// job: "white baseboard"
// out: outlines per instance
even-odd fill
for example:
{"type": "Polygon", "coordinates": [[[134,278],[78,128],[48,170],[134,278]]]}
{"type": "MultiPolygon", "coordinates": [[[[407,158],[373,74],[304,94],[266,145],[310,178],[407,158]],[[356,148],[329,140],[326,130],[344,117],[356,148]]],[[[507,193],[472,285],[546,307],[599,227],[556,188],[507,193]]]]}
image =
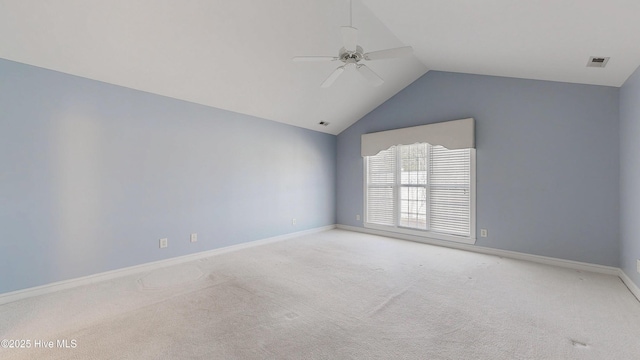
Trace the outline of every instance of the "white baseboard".
{"type": "Polygon", "coordinates": [[[449,242],[371,229],[338,224],[326,226],[277,236],[202,252],[172,258],[119,269],[82,277],[11,292],[0,294],[0,305],[32,297],[85,285],[150,271],[167,266],[176,265],[216,255],[281,241],[301,236],[325,231],[337,228],[345,230],[401,239],[486,254],[499,256],[577,270],[588,271],[610,275],[618,276],[640,302],[640,288],[619,268],[523,253],[449,242]]]}
{"type": "Polygon", "coordinates": [[[622,269],[619,269],[619,273],[618,275],[623,282],[627,287],[635,296],[638,300],[639,302],[640,300],[640,289],[628,276],[622,269]]]}
{"type": "Polygon", "coordinates": [[[439,240],[378,230],[338,224],[336,228],[345,230],[370,234],[407,240],[433,245],[447,247],[490,255],[502,256],[503,257],[527,261],[577,270],[586,271],[610,275],[619,276],[621,271],[619,268],[569,260],[535,255],[512,251],[496,249],[465,244],[450,242],[439,240]]]}
{"type": "Polygon", "coordinates": [[[291,233],[244,243],[216,249],[143,264],[72,279],[6,293],[0,295],[0,305],[32,297],[69,289],[80,286],[113,279],[139,273],[151,271],[160,268],[168,266],[175,265],[216,255],[239,250],[281,241],[301,236],[330,230],[336,228],[335,224],[322,227],[291,233]]]}

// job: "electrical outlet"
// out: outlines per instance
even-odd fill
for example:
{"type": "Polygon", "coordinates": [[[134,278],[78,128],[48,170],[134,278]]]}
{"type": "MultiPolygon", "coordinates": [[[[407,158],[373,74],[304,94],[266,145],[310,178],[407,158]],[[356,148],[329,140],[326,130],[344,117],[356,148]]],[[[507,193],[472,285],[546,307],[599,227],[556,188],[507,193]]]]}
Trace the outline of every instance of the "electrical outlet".
{"type": "Polygon", "coordinates": [[[359,221],[360,221],[360,215],[356,215],[356,220],[359,221]]]}
{"type": "Polygon", "coordinates": [[[168,245],[168,240],[167,238],[163,238],[159,240],[159,247],[162,248],[166,248],[168,245]]]}
{"type": "Polygon", "coordinates": [[[488,230],[486,229],[481,229],[480,232],[480,236],[483,237],[487,237],[488,235],[488,230]]]}
{"type": "Polygon", "coordinates": [[[197,233],[192,233],[190,236],[190,242],[192,243],[197,242],[197,233]]]}
{"type": "Polygon", "coordinates": [[[637,272],[640,273],[640,259],[638,259],[637,262],[637,272]]]}
{"type": "Polygon", "coordinates": [[[292,220],[292,225],[296,225],[297,223],[297,221],[294,217],[292,220]]]}

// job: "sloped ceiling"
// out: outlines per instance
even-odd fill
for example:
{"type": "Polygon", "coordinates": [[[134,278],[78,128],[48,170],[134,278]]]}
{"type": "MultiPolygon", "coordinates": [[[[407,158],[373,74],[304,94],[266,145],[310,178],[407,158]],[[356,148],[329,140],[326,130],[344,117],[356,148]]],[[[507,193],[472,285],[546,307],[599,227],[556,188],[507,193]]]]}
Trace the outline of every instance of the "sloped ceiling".
{"type": "Polygon", "coordinates": [[[445,71],[611,86],[620,87],[640,64],[640,0],[558,0],[453,0],[449,1],[417,0],[363,0],[370,10],[403,42],[414,45],[417,58],[431,69],[445,71]],[[585,67],[590,56],[611,57],[609,62],[604,69],[585,67]]]}
{"type": "Polygon", "coordinates": [[[349,2],[345,0],[120,0],[99,1],[74,0],[0,0],[0,57],[53,70],[324,132],[337,134],[424,74],[428,69],[602,85],[620,86],[640,63],[640,2],[617,0],[604,1],[570,0],[563,1],[513,0],[353,0],[353,25],[359,29],[360,43],[366,52],[411,44],[416,56],[371,62],[367,65],[386,80],[381,87],[371,87],[354,71],[346,71],[330,89],[318,87],[336,67],[336,63],[293,63],[290,58],[300,55],[336,55],[341,45],[339,27],[349,23],[349,2]],[[611,60],[605,69],[586,68],[588,56],[610,56],[611,60]],[[327,128],[317,124],[321,121],[331,122],[327,128]]]}

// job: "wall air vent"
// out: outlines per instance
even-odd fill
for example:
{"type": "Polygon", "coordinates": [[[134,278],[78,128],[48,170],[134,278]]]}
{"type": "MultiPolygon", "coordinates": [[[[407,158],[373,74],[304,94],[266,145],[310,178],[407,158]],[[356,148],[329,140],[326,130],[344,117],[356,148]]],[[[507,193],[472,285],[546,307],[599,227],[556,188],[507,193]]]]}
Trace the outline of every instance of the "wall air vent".
{"type": "Polygon", "coordinates": [[[587,67],[591,67],[604,68],[609,60],[611,58],[607,57],[599,57],[591,56],[587,64],[587,67]]]}

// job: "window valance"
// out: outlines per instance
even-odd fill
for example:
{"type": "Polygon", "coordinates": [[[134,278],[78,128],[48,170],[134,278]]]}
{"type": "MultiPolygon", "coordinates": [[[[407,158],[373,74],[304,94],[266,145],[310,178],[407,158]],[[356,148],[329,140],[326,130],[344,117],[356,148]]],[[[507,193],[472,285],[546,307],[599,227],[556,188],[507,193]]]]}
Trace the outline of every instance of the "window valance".
{"type": "Polygon", "coordinates": [[[463,119],[430,124],[373,133],[363,134],[361,138],[361,156],[372,156],[395,145],[407,145],[417,143],[428,143],[432,145],[440,145],[451,150],[456,149],[475,148],[474,119],[472,118],[463,119]]]}

